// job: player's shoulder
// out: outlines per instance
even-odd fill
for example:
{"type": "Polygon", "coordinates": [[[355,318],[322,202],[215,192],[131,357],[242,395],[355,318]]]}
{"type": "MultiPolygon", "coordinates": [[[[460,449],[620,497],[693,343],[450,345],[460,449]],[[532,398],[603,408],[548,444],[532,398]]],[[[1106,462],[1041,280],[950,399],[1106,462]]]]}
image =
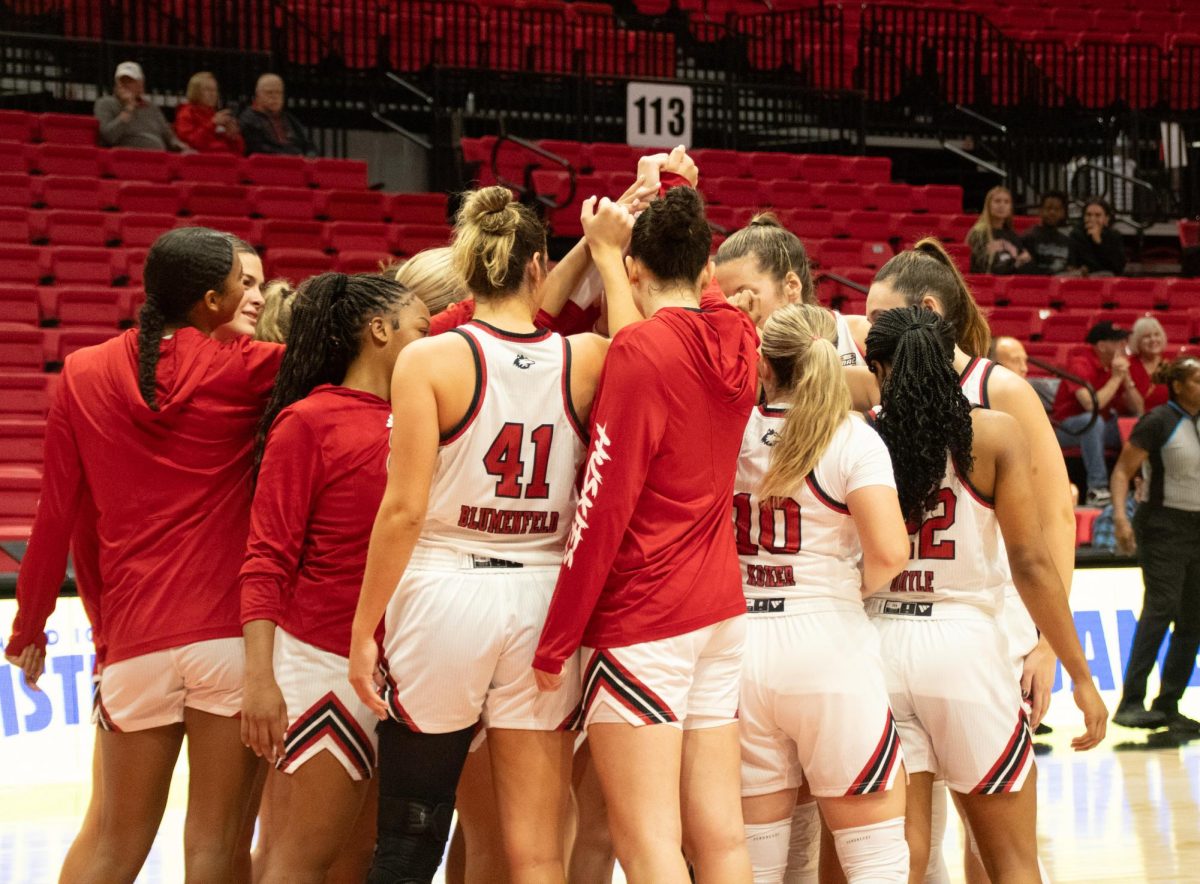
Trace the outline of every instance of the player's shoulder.
{"type": "Polygon", "coordinates": [[[990,449],[1003,449],[1024,438],[1020,423],[1011,415],[1001,410],[977,407],[972,409],[971,416],[976,447],[985,446],[990,449]]]}

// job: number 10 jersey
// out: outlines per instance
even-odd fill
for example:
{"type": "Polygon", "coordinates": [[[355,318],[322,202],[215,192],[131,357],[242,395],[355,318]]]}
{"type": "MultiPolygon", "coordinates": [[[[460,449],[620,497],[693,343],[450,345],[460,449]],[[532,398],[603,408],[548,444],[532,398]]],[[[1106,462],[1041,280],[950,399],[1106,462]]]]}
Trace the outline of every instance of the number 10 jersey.
{"type": "Polygon", "coordinates": [[[466,338],[475,359],[476,391],[464,420],[442,438],[419,544],[529,565],[559,565],[577,501],[576,476],[586,448],[586,431],[573,408],[570,391],[570,344],[563,336],[547,331],[520,334],[503,331],[476,320],[452,331],[466,338]]]}

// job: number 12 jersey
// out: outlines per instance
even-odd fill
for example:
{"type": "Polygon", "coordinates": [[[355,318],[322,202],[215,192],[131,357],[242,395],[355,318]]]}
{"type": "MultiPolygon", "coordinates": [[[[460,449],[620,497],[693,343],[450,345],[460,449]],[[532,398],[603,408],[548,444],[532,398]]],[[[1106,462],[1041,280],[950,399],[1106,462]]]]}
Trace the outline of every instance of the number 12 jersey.
{"type": "Polygon", "coordinates": [[[475,359],[476,390],[466,417],[441,440],[420,544],[530,565],[559,565],[576,504],[576,473],[586,447],[586,431],[574,411],[570,390],[570,344],[563,336],[547,331],[519,334],[502,331],[477,320],[453,330],[467,340],[475,359]]]}

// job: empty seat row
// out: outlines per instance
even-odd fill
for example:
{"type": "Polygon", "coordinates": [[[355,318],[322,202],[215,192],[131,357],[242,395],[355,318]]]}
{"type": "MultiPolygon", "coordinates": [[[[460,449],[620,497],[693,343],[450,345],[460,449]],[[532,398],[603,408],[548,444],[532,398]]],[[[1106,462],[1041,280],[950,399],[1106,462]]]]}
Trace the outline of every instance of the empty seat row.
{"type": "Polygon", "coordinates": [[[69,354],[81,348],[101,343],[120,333],[117,329],[105,327],[41,328],[18,324],[0,322],[0,372],[41,372],[50,367],[58,367],[69,354]]]}
{"type": "Polygon", "coordinates": [[[401,223],[445,223],[447,198],[441,194],[399,194],[365,190],[315,190],[299,187],[253,187],[196,182],[151,183],[68,176],[33,177],[0,173],[0,206],[171,214],[278,217],[292,218],[367,221],[389,220],[401,223]]]}
{"type": "MultiPolygon", "coordinates": [[[[993,335],[1008,335],[1024,340],[1029,339],[1054,343],[1082,343],[1088,331],[1098,320],[1107,319],[1129,327],[1146,312],[1136,310],[1066,311],[1045,316],[1037,308],[1011,307],[996,307],[989,311],[988,319],[993,335]]],[[[1176,345],[1200,342],[1200,310],[1153,314],[1163,326],[1168,343],[1176,345]]]]}
{"type": "Polygon", "coordinates": [[[304,157],[258,154],[247,157],[205,153],[178,154],[169,152],[126,148],[100,148],[90,145],[60,144],[29,144],[0,140],[0,172],[10,173],[75,176],[164,183],[179,180],[211,183],[366,190],[368,186],[367,163],[361,160],[328,158],[308,159],[304,157]]]}
{"type": "Polygon", "coordinates": [[[0,141],[18,142],[23,144],[37,141],[58,144],[94,146],[97,142],[98,122],[93,116],[74,114],[50,113],[38,114],[16,110],[0,110],[0,141]]]}

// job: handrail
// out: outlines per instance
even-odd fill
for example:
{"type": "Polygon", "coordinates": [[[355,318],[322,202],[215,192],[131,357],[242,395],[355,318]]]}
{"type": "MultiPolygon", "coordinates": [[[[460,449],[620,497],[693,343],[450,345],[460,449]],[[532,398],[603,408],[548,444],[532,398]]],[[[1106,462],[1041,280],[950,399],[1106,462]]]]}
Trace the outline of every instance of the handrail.
{"type": "MultiPolygon", "coordinates": [[[[1156,188],[1151,183],[1139,178],[1122,173],[1087,160],[1076,167],[1072,177],[1071,184],[1072,196],[1075,189],[1075,180],[1082,171],[1090,171],[1102,174],[1128,183],[1134,187],[1150,192],[1155,210],[1152,217],[1154,221],[1161,220],[1166,217],[1156,188]]],[[[1150,224],[1140,225],[1131,221],[1134,227],[1141,229],[1150,226],[1150,224]]]]}
{"type": "Polygon", "coordinates": [[[404,78],[389,70],[386,74],[387,79],[414,94],[427,105],[432,105],[436,102],[433,96],[419,88],[404,78]]]}
{"type": "Polygon", "coordinates": [[[389,129],[399,134],[418,146],[426,150],[432,150],[432,142],[431,140],[408,129],[393,121],[388,119],[379,111],[374,109],[370,112],[372,118],[389,129]]]}
{"type": "Polygon", "coordinates": [[[522,148],[538,156],[563,167],[568,174],[568,191],[564,200],[560,203],[544,195],[535,193],[535,197],[538,202],[550,209],[560,209],[573,203],[577,186],[576,171],[569,160],[543,148],[532,141],[506,133],[501,133],[493,145],[490,161],[492,171],[498,184],[505,186],[512,190],[524,193],[527,189],[523,184],[519,185],[504,178],[499,172],[498,157],[502,144],[506,141],[510,141],[522,148]]]}
{"type": "Polygon", "coordinates": [[[817,275],[819,279],[829,279],[843,286],[851,289],[857,291],[862,294],[867,294],[869,290],[867,286],[832,272],[828,271],[818,271],[817,275]]]}
{"type": "Polygon", "coordinates": [[[1008,172],[1000,167],[987,161],[975,156],[968,151],[950,143],[943,139],[940,146],[945,150],[957,156],[970,162],[979,168],[1007,180],[1008,176],[1008,172]]]}
{"type": "Polygon", "coordinates": [[[1084,427],[1076,431],[1072,431],[1067,429],[1051,419],[1052,424],[1059,430],[1065,434],[1073,436],[1081,436],[1090,430],[1100,416],[1100,410],[1097,396],[1093,385],[1083,378],[1042,359],[1032,356],[1027,356],[1028,362],[1057,377],[1061,380],[1065,380],[1086,389],[1092,401],[1091,418],[1084,427]]]}
{"type": "Polygon", "coordinates": [[[958,112],[994,129],[1002,134],[1007,134],[1008,130],[1006,126],[992,119],[961,104],[957,103],[953,105],[953,109],[958,112]]]}

